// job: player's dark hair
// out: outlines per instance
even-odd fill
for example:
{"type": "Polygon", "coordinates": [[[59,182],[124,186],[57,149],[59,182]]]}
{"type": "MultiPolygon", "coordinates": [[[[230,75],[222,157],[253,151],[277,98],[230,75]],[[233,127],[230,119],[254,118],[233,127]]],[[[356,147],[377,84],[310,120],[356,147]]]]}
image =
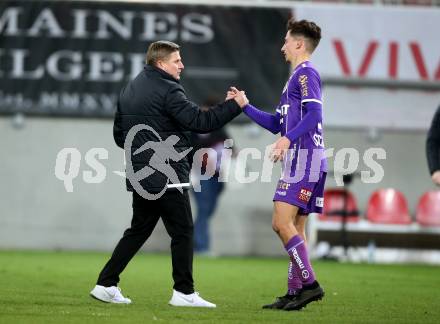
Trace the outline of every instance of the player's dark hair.
{"type": "Polygon", "coordinates": [[[155,65],[158,61],[162,60],[166,60],[168,56],[174,52],[179,51],[180,49],[179,45],[169,41],[157,41],[155,42],[150,44],[146,56],[146,63],[149,65],[155,65]]]}
{"type": "Polygon", "coordinates": [[[296,21],[293,18],[288,21],[287,25],[287,29],[290,33],[291,36],[303,36],[306,40],[306,46],[307,50],[311,53],[315,50],[319,43],[321,38],[321,28],[315,23],[311,21],[304,20],[296,21]]]}

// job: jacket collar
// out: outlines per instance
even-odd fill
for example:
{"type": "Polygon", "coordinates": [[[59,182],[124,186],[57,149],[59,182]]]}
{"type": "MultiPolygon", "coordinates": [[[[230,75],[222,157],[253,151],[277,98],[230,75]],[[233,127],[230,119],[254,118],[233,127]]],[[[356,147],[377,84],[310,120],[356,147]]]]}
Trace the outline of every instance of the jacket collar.
{"type": "Polygon", "coordinates": [[[161,77],[179,83],[179,80],[176,80],[173,76],[161,69],[151,65],[146,64],[144,67],[144,69],[147,73],[151,73],[151,72],[155,73],[159,73],[161,77]]]}

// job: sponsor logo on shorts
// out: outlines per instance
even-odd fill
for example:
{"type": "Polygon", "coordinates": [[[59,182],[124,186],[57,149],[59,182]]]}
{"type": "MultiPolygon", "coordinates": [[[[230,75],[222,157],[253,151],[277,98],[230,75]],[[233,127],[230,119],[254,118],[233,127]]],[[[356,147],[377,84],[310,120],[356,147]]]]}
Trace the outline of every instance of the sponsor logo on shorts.
{"type": "Polygon", "coordinates": [[[298,197],[299,199],[305,202],[309,202],[310,199],[312,195],[312,192],[309,190],[302,188],[304,189],[301,189],[298,197]]]}
{"type": "Polygon", "coordinates": [[[276,191],[276,195],[277,194],[281,196],[286,196],[286,192],[284,191],[276,191]]]}
{"type": "Polygon", "coordinates": [[[321,207],[322,209],[324,202],[324,198],[322,197],[317,197],[316,200],[316,207],[321,207]]]}
{"type": "Polygon", "coordinates": [[[280,181],[278,185],[278,189],[287,190],[288,190],[291,184],[289,183],[285,183],[287,182],[280,181]]]}

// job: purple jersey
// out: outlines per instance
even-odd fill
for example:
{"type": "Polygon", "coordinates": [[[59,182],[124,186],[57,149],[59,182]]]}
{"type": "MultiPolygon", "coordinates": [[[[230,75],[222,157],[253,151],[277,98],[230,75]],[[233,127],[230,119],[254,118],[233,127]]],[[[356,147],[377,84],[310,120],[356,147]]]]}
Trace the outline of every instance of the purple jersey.
{"type": "MultiPolygon", "coordinates": [[[[291,130],[295,128],[299,122],[303,119],[308,109],[316,109],[317,105],[322,106],[321,85],[320,75],[310,62],[306,61],[296,67],[284,88],[277,111],[280,115],[280,127],[281,135],[284,136],[291,130]]],[[[308,171],[327,172],[327,162],[324,156],[324,147],[322,121],[322,109],[319,120],[314,128],[303,135],[291,141],[290,150],[283,163],[283,177],[289,176],[294,177],[296,171],[308,171]]]]}

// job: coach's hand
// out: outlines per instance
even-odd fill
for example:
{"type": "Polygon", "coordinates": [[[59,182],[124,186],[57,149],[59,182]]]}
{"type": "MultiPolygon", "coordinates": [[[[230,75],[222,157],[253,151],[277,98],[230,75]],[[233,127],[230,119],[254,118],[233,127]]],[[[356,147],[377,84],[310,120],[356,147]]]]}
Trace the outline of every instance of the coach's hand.
{"type": "Polygon", "coordinates": [[[238,95],[240,91],[236,88],[234,87],[230,87],[228,91],[227,92],[225,100],[228,100],[233,99],[238,95]]]}
{"type": "Polygon", "coordinates": [[[440,186],[440,169],[439,171],[435,171],[432,175],[432,180],[434,183],[435,184],[440,186]]]}
{"type": "Polygon", "coordinates": [[[285,155],[290,146],[290,141],[287,137],[283,136],[274,143],[271,151],[270,156],[271,161],[276,162],[284,159],[284,155],[285,155]]]}
{"type": "Polygon", "coordinates": [[[230,87],[229,92],[228,90],[226,100],[233,99],[237,102],[238,105],[242,108],[248,104],[250,102],[249,101],[244,91],[241,91],[234,87],[230,87]]]}
{"type": "Polygon", "coordinates": [[[235,99],[233,98],[237,95],[235,93],[229,90],[226,95],[225,101],[232,99],[235,99]]]}

